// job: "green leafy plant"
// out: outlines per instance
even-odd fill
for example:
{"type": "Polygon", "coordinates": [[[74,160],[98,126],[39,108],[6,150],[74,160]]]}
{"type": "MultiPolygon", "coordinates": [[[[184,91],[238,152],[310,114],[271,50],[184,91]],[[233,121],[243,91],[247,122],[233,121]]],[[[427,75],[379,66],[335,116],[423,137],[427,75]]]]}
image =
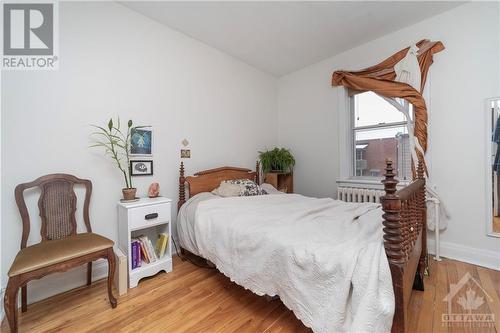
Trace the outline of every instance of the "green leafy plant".
{"type": "Polygon", "coordinates": [[[291,172],[295,164],[295,160],[292,154],[287,148],[276,148],[269,150],[263,152],[259,151],[259,157],[261,165],[263,172],[279,171],[282,172],[291,172]]]}
{"type": "Polygon", "coordinates": [[[129,154],[130,150],[130,141],[132,129],[146,127],[148,126],[135,126],[134,128],[132,120],[128,120],[126,129],[122,129],[119,117],[116,123],[116,125],[111,118],[106,127],[91,125],[97,130],[90,135],[93,137],[94,143],[89,147],[100,147],[104,148],[105,155],[110,156],[118,168],[122,172],[125,182],[126,188],[133,188],[132,184],[132,180],[129,168],[130,156],[129,154]]]}

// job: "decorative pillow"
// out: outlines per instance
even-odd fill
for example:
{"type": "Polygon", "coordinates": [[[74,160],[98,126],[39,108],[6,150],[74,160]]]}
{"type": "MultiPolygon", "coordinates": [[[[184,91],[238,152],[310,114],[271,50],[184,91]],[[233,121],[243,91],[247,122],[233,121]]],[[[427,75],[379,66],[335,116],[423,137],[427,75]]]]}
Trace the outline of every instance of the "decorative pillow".
{"type": "Polygon", "coordinates": [[[259,187],[256,183],[251,180],[247,179],[237,179],[231,180],[222,181],[219,187],[211,193],[216,194],[222,196],[251,196],[267,194],[267,192],[259,187]],[[236,185],[238,188],[238,194],[236,194],[236,185]]]}
{"type": "Polygon", "coordinates": [[[223,182],[221,182],[220,186],[212,191],[212,194],[218,195],[222,197],[230,197],[239,196],[241,191],[241,189],[240,185],[223,182]]]}
{"type": "Polygon", "coordinates": [[[231,184],[235,184],[239,185],[241,189],[240,194],[240,196],[253,196],[257,195],[264,194],[260,188],[256,183],[251,180],[247,179],[235,179],[237,180],[232,180],[224,181],[231,184]]]}

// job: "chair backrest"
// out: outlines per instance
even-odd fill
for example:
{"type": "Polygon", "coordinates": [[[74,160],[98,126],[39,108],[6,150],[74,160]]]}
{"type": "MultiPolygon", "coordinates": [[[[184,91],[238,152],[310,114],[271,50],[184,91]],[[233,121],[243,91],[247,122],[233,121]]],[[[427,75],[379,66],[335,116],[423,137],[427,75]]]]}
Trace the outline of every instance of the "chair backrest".
{"type": "Polygon", "coordinates": [[[76,234],[77,227],[75,214],[77,199],[74,189],[75,184],[85,185],[85,199],[83,209],[83,217],[87,232],[91,232],[91,228],[89,216],[89,206],[92,189],[92,184],[90,180],[81,179],[69,174],[51,174],[40,177],[32,182],[20,184],[15,188],[15,198],[22,219],[23,227],[23,231],[21,243],[21,249],[26,247],[28,238],[30,231],[30,219],[23,192],[29,188],[39,187],[41,191],[38,204],[41,220],[41,241],[60,239],[76,234]]]}

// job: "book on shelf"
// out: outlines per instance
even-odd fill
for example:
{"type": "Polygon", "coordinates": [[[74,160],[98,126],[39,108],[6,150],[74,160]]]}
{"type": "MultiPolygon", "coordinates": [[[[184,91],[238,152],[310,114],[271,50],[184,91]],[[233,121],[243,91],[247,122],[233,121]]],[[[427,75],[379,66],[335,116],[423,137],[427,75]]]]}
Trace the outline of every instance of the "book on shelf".
{"type": "Polygon", "coordinates": [[[134,239],[133,238],[131,245],[132,265],[132,269],[134,269],[141,266],[142,262],[141,258],[140,243],[138,240],[134,239]]]}
{"type": "Polygon", "coordinates": [[[136,241],[136,249],[137,263],[137,267],[141,267],[142,265],[142,259],[140,246],[140,242],[138,241],[136,241]]]}
{"type": "Polygon", "coordinates": [[[143,252],[143,256],[148,263],[156,262],[157,258],[154,249],[150,240],[147,236],[141,234],[138,238],[141,244],[142,252],[143,252]]]}
{"type": "Polygon", "coordinates": [[[131,243],[132,269],[134,269],[141,266],[143,261],[146,264],[154,262],[161,258],[165,255],[167,249],[169,237],[169,233],[160,233],[156,242],[155,246],[153,246],[153,242],[147,236],[143,235],[138,236],[132,239],[131,243]]]}
{"type": "Polygon", "coordinates": [[[150,259],[148,253],[144,244],[141,240],[139,240],[139,244],[140,246],[142,259],[147,263],[150,263],[150,259]]]}
{"type": "Polygon", "coordinates": [[[150,258],[153,258],[153,262],[157,260],[158,259],[156,254],[152,243],[150,239],[146,237],[147,242],[148,246],[148,250],[150,255],[150,258]]]}
{"type": "Polygon", "coordinates": [[[136,242],[134,241],[132,241],[131,246],[131,257],[132,255],[131,263],[132,269],[135,269],[137,266],[137,262],[136,249],[135,251],[136,246],[136,242]]]}
{"type": "Polygon", "coordinates": [[[162,258],[164,255],[165,254],[168,242],[168,237],[170,236],[166,233],[160,233],[158,236],[158,238],[156,244],[156,249],[155,247],[156,253],[158,258],[162,258]]]}

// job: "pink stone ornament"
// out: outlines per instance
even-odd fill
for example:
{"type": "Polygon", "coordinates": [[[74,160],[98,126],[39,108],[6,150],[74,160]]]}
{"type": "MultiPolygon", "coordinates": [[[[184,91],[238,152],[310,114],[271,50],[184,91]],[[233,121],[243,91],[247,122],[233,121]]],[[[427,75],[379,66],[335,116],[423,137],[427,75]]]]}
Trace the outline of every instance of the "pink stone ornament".
{"type": "Polygon", "coordinates": [[[159,196],[160,188],[159,184],[157,183],[152,183],[149,188],[148,193],[149,198],[154,198],[159,196]]]}

